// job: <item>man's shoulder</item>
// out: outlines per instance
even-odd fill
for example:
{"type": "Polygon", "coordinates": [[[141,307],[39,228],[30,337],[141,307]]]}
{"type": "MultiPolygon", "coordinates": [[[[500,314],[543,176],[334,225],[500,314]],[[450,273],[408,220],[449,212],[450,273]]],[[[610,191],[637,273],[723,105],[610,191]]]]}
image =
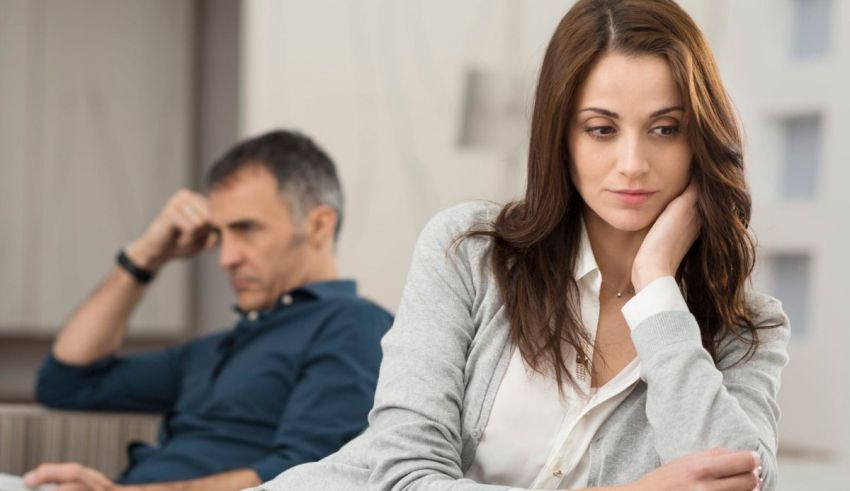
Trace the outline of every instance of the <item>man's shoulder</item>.
{"type": "Polygon", "coordinates": [[[309,334],[305,341],[304,349],[309,353],[326,354],[331,351],[353,353],[372,359],[376,357],[380,358],[380,341],[389,330],[393,322],[393,316],[385,309],[364,297],[354,296],[347,296],[325,300],[322,307],[323,313],[308,330],[309,334]]]}
{"type": "Polygon", "coordinates": [[[326,323],[331,323],[344,325],[361,324],[365,323],[379,328],[383,328],[387,329],[392,322],[393,316],[388,310],[369,299],[358,295],[354,296],[336,297],[325,301],[325,308],[328,315],[326,323]]]}

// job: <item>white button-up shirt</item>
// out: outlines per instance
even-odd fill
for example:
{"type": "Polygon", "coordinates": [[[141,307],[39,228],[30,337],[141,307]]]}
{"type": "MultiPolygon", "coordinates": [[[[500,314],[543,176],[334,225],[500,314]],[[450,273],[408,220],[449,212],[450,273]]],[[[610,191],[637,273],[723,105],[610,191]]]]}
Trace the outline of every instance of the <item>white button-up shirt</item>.
{"type": "MultiPolygon", "coordinates": [[[[535,489],[573,489],[586,487],[589,469],[587,450],[597,430],[622,401],[627,397],[639,380],[640,364],[637,357],[603,387],[591,388],[590,376],[578,376],[574,350],[567,352],[568,370],[576,380],[583,394],[566,385],[562,397],[553,377],[542,375],[530,369],[515,348],[508,368],[501,383],[487,424],[472,463],[464,476],[477,482],[535,489]]],[[[659,312],[671,310],[689,310],[673,277],[664,277],[651,282],[623,307],[622,312],[627,323],[633,329],[647,318],[659,312]]],[[[581,319],[590,336],[591,341],[595,342],[599,313],[599,293],[602,279],[584,227],[575,275],[579,287],[581,319]]],[[[592,360],[592,348],[588,355],[592,360]]]]}

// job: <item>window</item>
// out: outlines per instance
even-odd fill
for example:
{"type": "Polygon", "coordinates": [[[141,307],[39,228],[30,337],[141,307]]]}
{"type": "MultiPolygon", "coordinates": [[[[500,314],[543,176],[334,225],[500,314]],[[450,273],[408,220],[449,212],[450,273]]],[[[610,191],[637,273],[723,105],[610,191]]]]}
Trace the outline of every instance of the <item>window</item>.
{"type": "Polygon", "coordinates": [[[821,154],[821,118],[818,114],[809,116],[796,116],[783,119],[780,123],[781,138],[783,151],[782,160],[781,195],[783,198],[808,200],[816,197],[821,154]]]}
{"type": "Polygon", "coordinates": [[[789,254],[783,253],[774,255],[770,258],[769,262],[771,281],[771,294],[782,302],[783,308],[790,321],[792,334],[797,337],[806,335],[808,324],[810,283],[811,261],[808,254],[793,253],[789,254]]]}
{"type": "Polygon", "coordinates": [[[827,53],[830,48],[830,39],[831,35],[830,22],[832,11],[832,0],[793,0],[793,25],[791,49],[791,55],[796,58],[802,59],[819,57],[827,53]]]}

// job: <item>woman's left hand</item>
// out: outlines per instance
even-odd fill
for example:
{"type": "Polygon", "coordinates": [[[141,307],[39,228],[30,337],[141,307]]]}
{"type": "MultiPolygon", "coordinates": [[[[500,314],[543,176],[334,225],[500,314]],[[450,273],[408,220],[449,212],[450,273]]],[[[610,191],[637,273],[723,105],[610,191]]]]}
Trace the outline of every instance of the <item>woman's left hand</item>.
{"type": "Polygon", "coordinates": [[[674,276],[685,255],[698,236],[700,227],[696,204],[698,193],[692,181],[683,192],[668,204],[651,227],[642,244],[635,258],[632,269],[632,283],[636,292],[661,276],[674,276]]]}

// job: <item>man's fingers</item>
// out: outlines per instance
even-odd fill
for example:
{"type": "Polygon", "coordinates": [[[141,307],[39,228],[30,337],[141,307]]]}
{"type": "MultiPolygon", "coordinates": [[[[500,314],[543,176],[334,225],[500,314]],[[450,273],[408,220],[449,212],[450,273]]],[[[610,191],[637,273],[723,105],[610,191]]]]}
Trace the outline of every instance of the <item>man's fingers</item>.
{"type": "Polygon", "coordinates": [[[75,481],[80,480],[83,467],[75,463],[43,463],[36,468],[25,475],[24,480],[25,484],[30,487],[47,483],[75,481]]]}
{"type": "Polygon", "coordinates": [[[186,201],[177,205],[182,215],[196,228],[207,226],[209,222],[209,214],[207,210],[200,205],[192,202],[193,201],[186,201]]]}
{"type": "Polygon", "coordinates": [[[24,476],[24,481],[27,486],[32,487],[49,483],[53,483],[74,485],[83,490],[95,489],[93,490],[107,489],[112,483],[107,477],[98,471],[86,467],[76,463],[46,463],[40,465],[35,469],[24,476]]]}
{"type": "Polygon", "coordinates": [[[191,206],[191,211],[205,221],[209,220],[210,217],[208,201],[203,195],[197,193],[193,193],[188,196],[186,202],[191,206]]]}
{"type": "Polygon", "coordinates": [[[207,235],[210,231],[209,211],[207,201],[202,195],[181,189],[174,197],[169,204],[168,215],[174,226],[179,232],[176,246],[185,253],[189,250],[197,250],[207,246],[207,235]]]}
{"type": "Polygon", "coordinates": [[[181,189],[171,196],[153,222],[149,225],[144,234],[138,242],[145,244],[142,248],[146,255],[156,259],[154,266],[158,268],[164,262],[174,257],[186,256],[199,250],[203,244],[209,225],[209,208],[206,198],[201,194],[185,189],[181,189]],[[199,235],[198,230],[204,231],[199,235]]]}
{"type": "Polygon", "coordinates": [[[186,203],[178,204],[178,213],[190,223],[194,227],[198,227],[202,226],[205,222],[198,211],[190,204],[186,203]]]}
{"type": "Polygon", "coordinates": [[[203,195],[186,189],[181,189],[170,198],[166,206],[166,208],[175,212],[190,222],[199,225],[207,222],[209,218],[209,212],[207,200],[203,195]]]}
{"type": "Polygon", "coordinates": [[[169,211],[168,215],[175,226],[185,230],[190,230],[197,227],[198,219],[193,216],[192,214],[188,213],[181,203],[175,203],[169,207],[169,211]]]}
{"type": "Polygon", "coordinates": [[[60,484],[50,489],[50,491],[92,491],[91,487],[82,484],[76,483],[67,483],[63,484],[60,484]]]}
{"type": "Polygon", "coordinates": [[[209,218],[209,212],[208,203],[205,197],[201,194],[185,190],[181,190],[174,198],[175,207],[189,219],[194,223],[199,224],[204,224],[208,222],[209,218]]]}
{"type": "Polygon", "coordinates": [[[215,248],[218,244],[219,238],[218,234],[214,233],[209,233],[206,238],[204,246],[205,250],[211,250],[215,248]]]}
{"type": "Polygon", "coordinates": [[[168,217],[177,232],[177,247],[181,249],[187,249],[192,247],[196,240],[198,232],[201,230],[202,226],[197,225],[177,209],[178,204],[169,208],[168,217]]]}

